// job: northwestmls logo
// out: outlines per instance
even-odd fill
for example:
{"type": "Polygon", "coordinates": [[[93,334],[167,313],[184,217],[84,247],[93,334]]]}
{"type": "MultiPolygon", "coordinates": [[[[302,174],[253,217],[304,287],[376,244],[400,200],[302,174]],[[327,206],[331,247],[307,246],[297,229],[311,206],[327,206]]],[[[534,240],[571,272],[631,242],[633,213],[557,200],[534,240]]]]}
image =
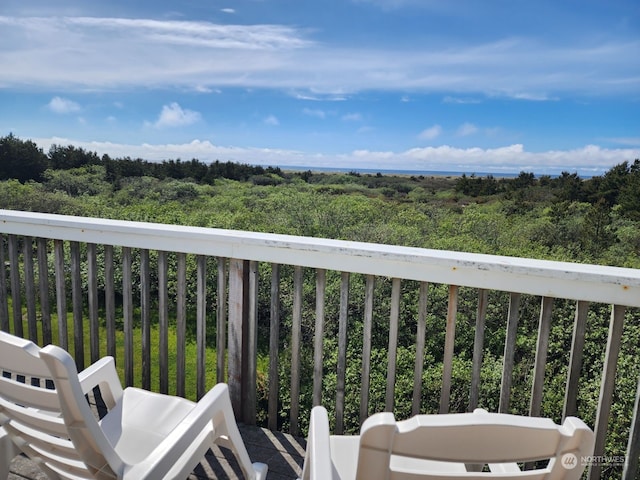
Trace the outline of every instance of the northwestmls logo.
{"type": "Polygon", "coordinates": [[[606,455],[592,456],[581,456],[579,460],[575,454],[571,453],[566,453],[561,458],[561,464],[566,469],[575,469],[578,465],[585,466],[624,466],[627,458],[623,455],[616,455],[610,456],[606,455]]]}
{"type": "Polygon", "coordinates": [[[578,460],[576,455],[572,453],[567,453],[562,456],[561,461],[562,466],[566,469],[573,469],[578,466],[578,460]]]}

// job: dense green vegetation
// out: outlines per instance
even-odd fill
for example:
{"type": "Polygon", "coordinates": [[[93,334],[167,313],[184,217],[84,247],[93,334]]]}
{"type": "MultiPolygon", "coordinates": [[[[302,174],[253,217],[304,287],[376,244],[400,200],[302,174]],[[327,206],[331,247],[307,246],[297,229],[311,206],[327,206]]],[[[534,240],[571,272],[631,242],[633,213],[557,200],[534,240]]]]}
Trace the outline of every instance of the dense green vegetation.
{"type": "Polygon", "coordinates": [[[3,208],[274,232],[385,243],[635,267],[640,266],[640,160],[623,161],[601,176],[585,179],[567,171],[555,178],[522,172],[515,178],[476,177],[396,176],[349,173],[285,172],[279,169],[216,161],[208,165],[195,159],[189,161],[173,160],[155,163],[139,159],[102,157],[73,146],[53,146],[46,155],[33,143],[9,135],[0,139],[0,201],[3,208]]]}
{"type": "MultiPolygon", "coordinates": [[[[523,172],[514,178],[477,177],[393,176],[380,174],[296,172],[231,163],[170,160],[159,163],[127,158],[114,159],[70,146],[54,146],[46,155],[33,144],[10,135],[0,139],[0,208],[300,235],[640,268],[640,160],[625,159],[601,176],[585,179],[566,171],[556,178],[523,172]]],[[[624,454],[639,370],[636,352],[640,339],[639,312],[627,312],[623,350],[620,356],[616,396],[612,414],[608,453],[624,454]]],[[[542,414],[558,420],[561,414],[575,304],[559,301],[555,304],[542,414]]],[[[424,411],[438,411],[447,292],[446,286],[432,285],[429,294],[423,399],[424,411]]],[[[608,306],[593,305],[590,312],[578,414],[593,426],[609,318],[608,306]]],[[[480,399],[483,407],[497,409],[507,308],[506,293],[490,293],[480,399]]],[[[418,285],[403,281],[395,410],[400,417],[409,415],[412,390],[418,285]]],[[[458,312],[451,406],[456,412],[467,409],[477,292],[462,289],[458,312]]],[[[364,279],[353,274],[350,286],[346,429],[353,432],[358,422],[364,279]]],[[[539,299],[523,296],[511,411],[527,413],[539,312],[539,299]]],[[[381,299],[374,313],[370,411],[383,410],[387,354],[390,282],[382,279],[376,285],[376,299],[381,299]]],[[[323,396],[330,411],[335,397],[339,275],[329,272],[323,396]]],[[[282,289],[281,426],[287,428],[292,290],[291,272],[284,268],[282,289]]],[[[260,349],[268,357],[269,299],[269,267],[261,264],[259,316],[260,349]]],[[[314,318],[306,313],[303,319],[303,379],[311,379],[314,318]]],[[[304,311],[314,311],[313,271],[305,271],[304,311]]],[[[302,425],[311,405],[311,383],[301,385],[302,425]]],[[[268,382],[264,367],[258,382],[264,394],[268,382]]],[[[215,317],[207,323],[215,329],[215,317]]],[[[604,473],[615,476],[616,468],[604,473]]]]}

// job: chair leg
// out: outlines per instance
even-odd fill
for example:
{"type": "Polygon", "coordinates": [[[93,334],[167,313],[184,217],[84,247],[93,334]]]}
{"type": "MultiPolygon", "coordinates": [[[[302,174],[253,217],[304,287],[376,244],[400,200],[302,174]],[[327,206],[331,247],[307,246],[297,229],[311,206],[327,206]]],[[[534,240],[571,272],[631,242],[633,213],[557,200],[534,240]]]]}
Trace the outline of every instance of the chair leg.
{"type": "Polygon", "coordinates": [[[10,464],[13,458],[20,454],[20,451],[11,440],[6,432],[0,426],[0,480],[8,479],[10,464]]]}
{"type": "Polygon", "coordinates": [[[245,476],[245,478],[259,480],[265,480],[267,475],[268,465],[256,462],[252,464],[236,423],[228,391],[227,389],[222,396],[221,400],[222,404],[222,421],[216,426],[219,433],[227,437],[227,442],[219,442],[232,449],[245,476]]]}

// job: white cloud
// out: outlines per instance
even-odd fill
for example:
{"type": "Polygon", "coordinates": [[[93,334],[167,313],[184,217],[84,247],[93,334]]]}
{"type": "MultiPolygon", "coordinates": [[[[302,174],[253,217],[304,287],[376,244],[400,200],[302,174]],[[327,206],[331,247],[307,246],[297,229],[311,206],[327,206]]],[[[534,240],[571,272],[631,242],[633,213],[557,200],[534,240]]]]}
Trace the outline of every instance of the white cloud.
{"type": "Polygon", "coordinates": [[[76,113],[82,110],[79,104],[71,100],[57,96],[56,96],[48,103],[48,107],[52,112],[60,114],[65,114],[76,113]]]}
{"type": "Polygon", "coordinates": [[[342,116],[342,120],[345,121],[362,121],[362,115],[359,113],[350,113],[342,116]]]}
{"type": "Polygon", "coordinates": [[[319,118],[323,119],[326,118],[326,113],[324,110],[316,109],[311,109],[305,108],[304,107],[303,112],[305,115],[319,118]]]}
{"type": "Polygon", "coordinates": [[[280,124],[278,119],[277,117],[273,115],[268,115],[263,121],[266,125],[273,126],[277,126],[280,124]]]}
{"type": "Polygon", "coordinates": [[[441,135],[442,131],[442,127],[439,125],[435,125],[431,127],[424,130],[420,133],[418,137],[421,139],[426,140],[432,140],[436,138],[441,135]]]}
{"type": "Polygon", "coordinates": [[[478,132],[479,129],[474,124],[470,123],[466,123],[462,124],[458,129],[456,133],[457,136],[467,136],[472,135],[478,132]]]}
{"type": "Polygon", "coordinates": [[[457,104],[477,104],[481,103],[481,99],[467,98],[449,96],[445,96],[442,101],[444,102],[442,103],[457,104]]]}
{"type": "Polygon", "coordinates": [[[96,152],[100,155],[107,154],[115,158],[122,157],[142,158],[151,161],[159,161],[178,158],[196,158],[206,163],[220,160],[262,165],[320,167],[367,168],[430,171],[513,173],[527,170],[536,174],[558,174],[563,171],[576,172],[582,175],[599,175],[625,160],[632,161],[640,156],[640,148],[608,149],[595,145],[569,150],[553,150],[541,152],[528,152],[521,143],[492,149],[478,148],[458,148],[446,145],[414,148],[399,152],[387,151],[358,150],[341,154],[323,154],[290,150],[248,147],[218,146],[207,140],[196,140],[182,144],[122,144],[107,142],[85,142],[55,137],[33,139],[44,151],[48,151],[52,144],[63,145],[72,145],[96,152]]]}
{"type": "Polygon", "coordinates": [[[232,8],[223,8],[222,7],[221,12],[225,13],[232,14],[236,13],[236,10],[232,8]]]}
{"type": "Polygon", "coordinates": [[[355,3],[370,3],[375,5],[386,10],[391,10],[396,9],[410,5],[425,6],[430,6],[435,2],[427,0],[351,0],[355,3]]]}
{"type": "Polygon", "coordinates": [[[200,113],[193,110],[183,109],[178,103],[174,102],[168,105],[164,105],[160,114],[157,120],[153,125],[157,128],[166,128],[186,126],[196,123],[201,119],[200,113]]]}
{"type": "Polygon", "coordinates": [[[525,37],[503,38],[482,44],[453,42],[447,38],[411,48],[402,47],[353,48],[333,43],[321,44],[310,39],[311,31],[282,25],[232,25],[190,21],[84,17],[0,17],[0,65],[12,65],[0,70],[0,84],[5,88],[20,88],[26,85],[49,89],[178,88],[279,88],[292,92],[309,92],[308,97],[326,100],[330,95],[339,100],[354,92],[376,90],[403,92],[450,92],[451,98],[467,98],[476,94],[521,98],[528,101],[556,99],[564,95],[637,94],[640,63],[628,61],[636,57],[640,47],[640,40],[618,41],[603,37],[596,43],[557,44],[525,37]]]}

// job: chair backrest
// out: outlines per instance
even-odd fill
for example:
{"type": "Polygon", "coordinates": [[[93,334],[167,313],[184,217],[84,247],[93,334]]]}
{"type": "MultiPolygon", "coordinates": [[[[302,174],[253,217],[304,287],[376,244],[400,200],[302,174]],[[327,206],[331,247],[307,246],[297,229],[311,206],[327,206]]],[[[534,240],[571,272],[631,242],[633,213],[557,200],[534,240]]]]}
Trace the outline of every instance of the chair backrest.
{"type": "Polygon", "coordinates": [[[569,416],[560,427],[549,419],[492,413],[479,409],[472,413],[432,415],[419,415],[397,423],[391,413],[376,414],[366,420],[361,429],[357,478],[422,479],[458,478],[463,479],[487,479],[487,473],[465,471],[464,465],[473,465],[493,471],[501,471],[500,479],[579,479],[584,468],[580,465],[582,456],[592,455],[594,444],[593,432],[579,419],[569,416]],[[547,465],[533,471],[522,471],[516,463],[547,461],[547,465]],[[449,470],[453,464],[437,462],[455,462],[461,472],[452,478],[449,470]],[[386,477],[379,474],[386,471],[386,477]]]}
{"type": "Polygon", "coordinates": [[[0,331],[0,424],[8,432],[15,444],[51,478],[111,479],[116,477],[105,457],[105,453],[110,456],[114,455],[100,429],[97,419],[88,404],[81,389],[75,364],[67,352],[57,347],[50,346],[41,349],[31,342],[0,331]],[[60,395],[66,396],[75,412],[62,411],[60,395]]]}

